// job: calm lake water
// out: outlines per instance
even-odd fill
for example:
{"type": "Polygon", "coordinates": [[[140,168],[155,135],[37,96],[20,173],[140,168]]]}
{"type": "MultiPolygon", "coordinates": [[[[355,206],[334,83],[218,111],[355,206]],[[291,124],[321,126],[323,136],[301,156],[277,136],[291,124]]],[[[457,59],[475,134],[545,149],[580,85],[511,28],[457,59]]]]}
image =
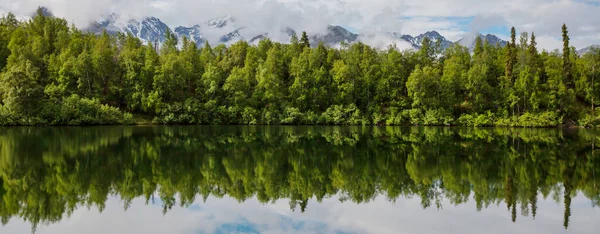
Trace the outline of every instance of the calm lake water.
{"type": "Polygon", "coordinates": [[[105,233],[129,233],[133,234],[164,233],[186,234],[199,233],[480,233],[598,233],[600,226],[600,155],[594,144],[600,143],[600,132],[594,130],[390,127],[273,127],[251,126],[127,126],[112,127],[0,128],[0,215],[2,222],[0,233],[98,234],[105,233]]]}

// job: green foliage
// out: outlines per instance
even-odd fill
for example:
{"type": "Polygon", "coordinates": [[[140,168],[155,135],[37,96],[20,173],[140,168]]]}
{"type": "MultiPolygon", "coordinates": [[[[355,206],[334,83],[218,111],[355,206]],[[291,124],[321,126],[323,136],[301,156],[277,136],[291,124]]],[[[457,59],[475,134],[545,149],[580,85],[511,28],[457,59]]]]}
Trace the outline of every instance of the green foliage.
{"type": "MultiPolygon", "coordinates": [[[[185,37],[180,41],[170,33],[162,45],[144,44],[132,35],[102,33],[96,36],[68,26],[65,20],[44,15],[40,13],[28,22],[19,22],[11,13],[0,20],[0,104],[9,117],[1,125],[38,124],[72,124],[79,121],[64,119],[57,121],[51,109],[62,106],[73,94],[84,100],[97,100],[101,104],[162,124],[281,124],[392,125],[413,124],[417,125],[526,126],[562,125],[561,120],[572,123],[592,114],[600,99],[600,50],[593,50],[580,58],[569,45],[568,31],[563,27],[564,51],[538,52],[535,34],[522,33],[520,40],[516,40],[516,30],[512,27],[510,43],[503,49],[478,37],[472,56],[468,48],[456,44],[442,52],[439,43],[424,37],[419,51],[400,51],[394,45],[382,51],[361,43],[346,44],[340,48],[328,48],[322,43],[312,47],[307,34],[292,37],[288,45],[265,39],[254,45],[241,41],[229,46],[204,44],[201,48],[185,37]],[[555,118],[544,113],[556,113],[555,118]]],[[[103,123],[107,120],[87,120],[80,123],[103,123]]]]}
{"type": "Polygon", "coordinates": [[[497,118],[495,125],[498,126],[507,126],[530,127],[549,127],[560,126],[563,122],[562,116],[555,112],[547,111],[545,112],[537,113],[533,113],[527,112],[522,115],[517,117],[501,118],[497,118]]]}
{"type": "Polygon", "coordinates": [[[584,127],[591,128],[595,128],[600,127],[600,113],[596,112],[594,113],[585,115],[584,117],[579,120],[578,125],[584,127]]]}
{"type": "Polygon", "coordinates": [[[323,120],[325,124],[341,125],[345,124],[354,125],[358,125],[362,123],[362,118],[360,110],[353,104],[345,106],[340,105],[336,105],[332,106],[325,111],[322,115],[323,120]]]}
{"type": "Polygon", "coordinates": [[[298,108],[289,107],[285,109],[282,117],[281,124],[288,125],[306,124],[306,118],[304,114],[300,112],[298,108]]]}
{"type": "Polygon", "coordinates": [[[301,36],[300,43],[304,48],[310,47],[310,41],[309,41],[307,33],[304,31],[303,31],[301,36]]]}
{"type": "Polygon", "coordinates": [[[0,105],[0,125],[7,126],[14,125],[18,125],[18,120],[19,118],[6,107],[2,105],[0,105]]]}
{"type": "Polygon", "coordinates": [[[555,216],[556,210],[537,209],[538,198],[549,198],[546,202],[563,203],[566,218],[556,222],[568,226],[572,197],[596,207],[600,204],[600,191],[597,187],[600,158],[595,152],[595,143],[600,137],[597,131],[567,131],[556,129],[395,127],[327,127],[187,126],[164,126],[124,127],[43,128],[0,128],[0,217],[4,224],[10,220],[29,222],[34,227],[59,222],[78,208],[104,210],[109,200],[118,199],[127,207],[134,199],[149,202],[155,197],[164,201],[158,204],[165,213],[178,206],[187,207],[202,199],[216,199],[226,196],[241,202],[257,199],[264,204],[290,200],[290,209],[311,210],[315,202],[338,197],[343,201],[362,204],[382,200],[394,201],[404,198],[420,200],[422,208],[434,208],[440,204],[460,205],[479,211],[489,206],[508,206],[505,216],[517,221],[517,215],[541,216],[546,212],[555,216]]]}
{"type": "Polygon", "coordinates": [[[477,127],[494,126],[495,124],[495,115],[490,111],[485,112],[487,113],[481,114],[465,114],[461,115],[459,119],[457,120],[459,124],[466,126],[477,127]]]}
{"type": "Polygon", "coordinates": [[[442,109],[433,109],[425,110],[415,109],[411,109],[408,113],[410,120],[411,124],[415,125],[438,126],[445,126],[454,124],[454,119],[449,111],[442,109]]]}
{"type": "Polygon", "coordinates": [[[75,94],[63,100],[65,101],[55,110],[58,112],[53,115],[54,119],[51,124],[58,125],[95,125],[118,124],[132,124],[132,115],[128,113],[124,114],[117,108],[105,104],[101,104],[99,100],[94,99],[81,98],[75,94]]]}
{"type": "Polygon", "coordinates": [[[562,56],[563,60],[563,71],[565,82],[570,85],[573,78],[573,73],[571,65],[571,59],[570,55],[571,49],[569,45],[569,41],[570,39],[568,35],[568,30],[566,24],[563,24],[562,27],[563,52],[562,56]]]}
{"type": "Polygon", "coordinates": [[[40,78],[41,74],[40,70],[30,61],[25,59],[15,59],[10,61],[5,71],[0,78],[0,93],[2,93],[2,100],[6,108],[16,113],[22,114],[27,116],[32,115],[39,110],[40,101],[43,91],[37,83],[40,78]]]}

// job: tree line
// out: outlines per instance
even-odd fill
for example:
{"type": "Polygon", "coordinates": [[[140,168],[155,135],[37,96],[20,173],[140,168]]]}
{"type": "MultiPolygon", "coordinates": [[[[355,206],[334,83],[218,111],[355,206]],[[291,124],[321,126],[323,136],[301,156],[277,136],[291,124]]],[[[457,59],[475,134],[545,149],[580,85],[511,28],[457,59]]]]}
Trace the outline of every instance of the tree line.
{"type": "Polygon", "coordinates": [[[97,35],[81,31],[63,19],[46,16],[39,10],[37,15],[27,21],[19,21],[11,13],[0,19],[0,125],[54,125],[121,124],[147,122],[162,124],[309,124],[358,125],[441,125],[546,127],[566,124],[593,127],[600,125],[600,115],[594,106],[600,101],[600,49],[594,49],[580,57],[570,44],[567,26],[562,26],[563,50],[538,51],[535,33],[522,33],[517,41],[516,31],[512,27],[510,40],[506,46],[492,45],[478,37],[473,52],[457,43],[442,51],[440,44],[424,37],[420,50],[402,52],[393,45],[383,51],[361,43],[342,44],[341,48],[329,48],[322,44],[312,49],[306,32],[299,38],[293,34],[290,43],[284,44],[265,39],[253,45],[241,40],[229,46],[205,44],[200,48],[193,42],[185,38],[180,41],[171,33],[159,47],[151,42],[145,44],[133,35],[101,33],[97,35]]]}
{"type": "Polygon", "coordinates": [[[146,202],[160,201],[164,213],[177,206],[188,207],[199,199],[230,197],[242,201],[256,199],[265,204],[289,199],[291,209],[301,211],[310,208],[310,201],[338,198],[343,202],[367,203],[378,197],[393,201],[402,198],[419,199],[423,208],[442,208],[444,202],[457,205],[475,202],[478,211],[491,206],[507,207],[506,220],[517,221],[519,215],[534,218],[545,211],[537,206],[539,197],[564,204],[564,228],[568,227],[571,215],[580,216],[584,214],[571,213],[571,199],[582,194],[594,207],[600,205],[600,191],[597,185],[600,181],[600,157],[595,155],[595,142],[600,139],[598,132],[546,129],[393,127],[380,128],[362,127],[215,126],[137,127],[126,126],[94,128],[0,128],[0,216],[3,225],[17,217],[36,225],[58,222],[79,208],[85,207],[103,210],[108,199],[114,196],[122,200],[125,210],[135,198],[145,198],[146,202]]]}

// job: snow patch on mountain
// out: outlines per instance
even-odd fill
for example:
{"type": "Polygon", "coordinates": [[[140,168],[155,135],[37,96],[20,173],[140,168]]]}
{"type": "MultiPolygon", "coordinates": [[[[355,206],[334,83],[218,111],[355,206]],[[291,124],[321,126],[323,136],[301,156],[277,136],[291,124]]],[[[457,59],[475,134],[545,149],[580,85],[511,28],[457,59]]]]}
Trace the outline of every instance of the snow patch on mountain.
{"type": "Polygon", "coordinates": [[[485,35],[478,33],[470,33],[462,38],[456,42],[455,42],[472,50],[474,49],[476,42],[476,37],[480,37],[485,44],[486,40],[489,44],[494,45],[498,44],[502,47],[506,46],[508,43],[507,41],[503,40],[496,36],[491,34],[487,34],[485,35]]]}
{"type": "MultiPolygon", "coordinates": [[[[100,34],[104,29],[110,33],[122,32],[131,34],[139,38],[144,42],[163,43],[166,39],[167,33],[173,33],[181,42],[184,37],[200,46],[207,42],[211,44],[224,44],[229,45],[243,39],[250,43],[255,44],[264,39],[268,38],[274,41],[287,43],[293,34],[301,35],[288,26],[281,29],[273,29],[266,32],[251,24],[245,24],[230,16],[225,16],[209,20],[202,23],[189,26],[180,26],[171,31],[169,27],[159,19],[154,17],[147,17],[140,20],[131,19],[127,20],[115,14],[111,14],[91,25],[88,30],[100,34]]],[[[392,45],[401,50],[421,48],[424,38],[429,38],[432,43],[441,42],[441,49],[444,50],[454,44],[436,31],[431,31],[415,36],[408,35],[395,32],[377,32],[366,34],[360,34],[354,33],[340,26],[330,25],[319,32],[313,33],[309,38],[312,46],[316,46],[320,43],[333,47],[338,47],[343,43],[351,44],[359,41],[380,49],[385,49],[392,45]]],[[[474,47],[475,37],[479,36],[493,44],[507,45],[505,41],[493,35],[470,34],[456,42],[471,49],[474,47]]]]}
{"type": "Polygon", "coordinates": [[[577,53],[579,56],[583,56],[585,54],[589,52],[593,49],[600,49],[600,45],[591,45],[589,46],[584,48],[577,51],[577,53]]]}
{"type": "Polygon", "coordinates": [[[98,34],[105,30],[109,33],[117,33],[119,32],[133,35],[141,40],[145,43],[149,42],[156,43],[163,43],[166,39],[167,33],[173,33],[169,27],[159,19],[155,17],[147,17],[139,21],[134,19],[130,19],[124,22],[120,16],[115,14],[112,14],[107,16],[103,19],[96,22],[91,25],[88,30],[98,34]]]}

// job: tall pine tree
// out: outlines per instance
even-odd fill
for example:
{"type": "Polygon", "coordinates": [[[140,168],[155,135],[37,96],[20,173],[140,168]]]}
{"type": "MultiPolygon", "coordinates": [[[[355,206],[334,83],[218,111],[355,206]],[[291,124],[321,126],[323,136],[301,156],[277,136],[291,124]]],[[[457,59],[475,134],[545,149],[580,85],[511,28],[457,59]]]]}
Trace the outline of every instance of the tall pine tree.
{"type": "Polygon", "coordinates": [[[303,47],[305,48],[310,47],[310,43],[307,33],[304,31],[303,30],[300,42],[303,47]]]}
{"type": "Polygon", "coordinates": [[[572,85],[573,76],[572,71],[572,67],[570,59],[570,50],[569,41],[570,39],[568,35],[568,29],[566,25],[567,24],[563,24],[562,29],[563,51],[563,73],[565,81],[565,84],[568,86],[572,85]]]}
{"type": "Polygon", "coordinates": [[[514,70],[514,66],[516,62],[516,31],[514,27],[512,27],[511,30],[511,40],[507,45],[505,48],[506,52],[506,59],[505,74],[506,78],[510,80],[511,82],[514,81],[514,76],[513,72],[514,70]]]}

